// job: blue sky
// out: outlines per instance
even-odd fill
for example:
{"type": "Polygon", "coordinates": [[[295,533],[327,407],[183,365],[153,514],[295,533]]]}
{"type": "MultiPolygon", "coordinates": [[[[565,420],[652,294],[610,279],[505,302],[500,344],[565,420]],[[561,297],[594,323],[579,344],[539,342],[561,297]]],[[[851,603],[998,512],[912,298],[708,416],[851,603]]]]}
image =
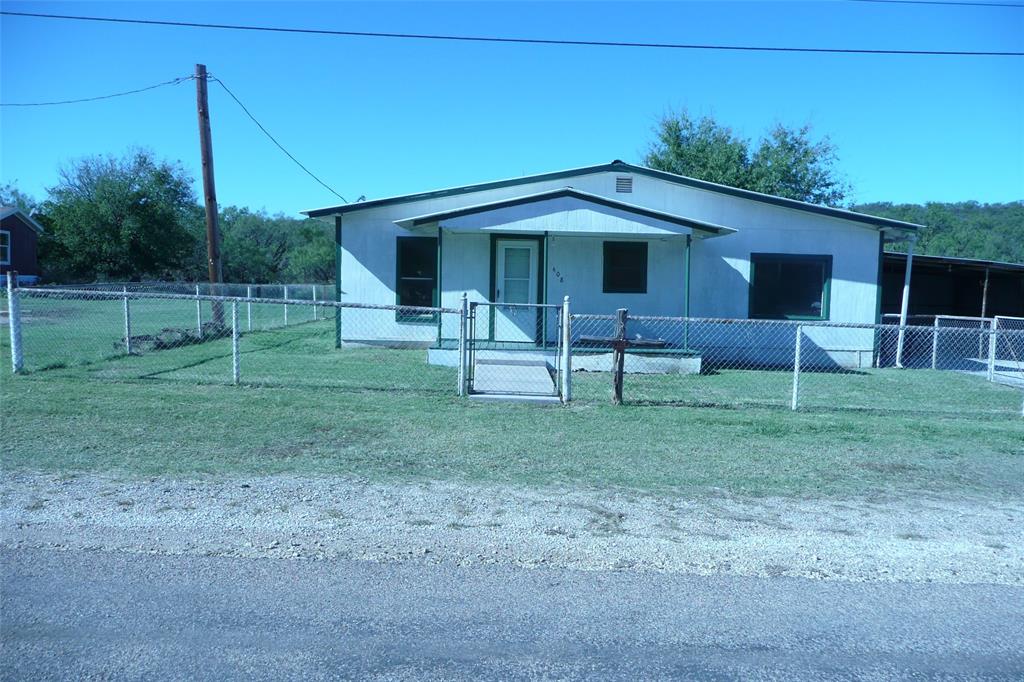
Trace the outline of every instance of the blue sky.
{"type": "MultiPolygon", "coordinates": [[[[192,73],[196,62],[206,63],[290,151],[349,200],[378,197],[611,161],[640,161],[658,115],[677,107],[714,116],[745,136],[757,136],[774,123],[811,125],[838,145],[841,170],[854,188],[854,201],[1003,201],[1024,199],[1024,58],[776,54],[477,44],[268,34],[1,17],[0,27],[0,101],[13,102],[77,98],[132,89],[192,73]]],[[[394,32],[431,32],[581,39],[897,49],[1024,50],[1024,9],[846,2],[532,3],[347,3],[207,2],[65,3],[4,1],[5,10],[394,32]]],[[[1,110],[0,177],[37,196],[57,180],[57,167],[73,158],[143,147],[180,162],[197,178],[199,166],[194,84],[188,83],[97,103],[1,110]]],[[[340,203],[275,149],[215,83],[210,87],[219,202],[294,214],[301,209],[340,203]]]]}

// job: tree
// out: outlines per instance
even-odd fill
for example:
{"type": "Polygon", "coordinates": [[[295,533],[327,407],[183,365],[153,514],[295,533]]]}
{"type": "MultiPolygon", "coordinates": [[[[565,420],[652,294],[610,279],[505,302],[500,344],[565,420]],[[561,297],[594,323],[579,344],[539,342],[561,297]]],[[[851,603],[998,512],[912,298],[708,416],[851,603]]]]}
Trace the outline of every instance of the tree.
{"type": "Polygon", "coordinates": [[[848,188],[836,172],[836,150],[827,137],[814,141],[809,125],[794,130],[777,123],[756,145],[737,135],[729,128],[706,116],[695,120],[685,111],[665,115],[655,127],[655,139],[650,146],[644,160],[645,165],[660,170],[722,184],[804,201],[836,206],[844,201],[848,188]]]}
{"type": "Polygon", "coordinates": [[[237,282],[330,282],[334,275],[334,251],[333,228],[317,220],[291,218],[281,214],[270,215],[262,211],[252,211],[246,208],[227,207],[221,213],[220,219],[225,280],[237,282]]]}
{"type": "Polygon", "coordinates": [[[180,275],[183,268],[188,268],[195,253],[200,213],[192,187],[192,179],[179,165],[156,160],[149,151],[136,150],[123,157],[87,157],[60,169],[60,182],[49,190],[49,197],[42,207],[48,229],[42,248],[42,260],[49,276],[64,279],[119,279],[166,278],[180,275]]]}
{"type": "Polygon", "coordinates": [[[248,209],[231,206],[223,209],[220,216],[220,222],[224,276],[226,281],[267,283],[280,281],[280,276],[286,262],[285,258],[292,240],[289,219],[282,216],[272,217],[262,212],[253,212],[248,209]]]}
{"type": "MultiPolygon", "coordinates": [[[[919,253],[1024,263],[1024,201],[987,204],[970,201],[953,203],[931,202],[924,204],[894,204],[887,202],[870,203],[853,206],[853,210],[923,225],[915,251],[919,253]]],[[[906,245],[894,244],[891,250],[906,251],[906,245]]]]}
{"type": "Polygon", "coordinates": [[[39,204],[34,198],[18,189],[13,183],[6,183],[0,186],[0,206],[15,206],[26,214],[31,216],[38,208],[39,204]]]}
{"type": "Polygon", "coordinates": [[[298,282],[329,282],[335,279],[335,244],[333,227],[317,220],[308,219],[299,222],[298,237],[298,244],[291,249],[288,255],[288,262],[285,272],[287,279],[298,282]]]}

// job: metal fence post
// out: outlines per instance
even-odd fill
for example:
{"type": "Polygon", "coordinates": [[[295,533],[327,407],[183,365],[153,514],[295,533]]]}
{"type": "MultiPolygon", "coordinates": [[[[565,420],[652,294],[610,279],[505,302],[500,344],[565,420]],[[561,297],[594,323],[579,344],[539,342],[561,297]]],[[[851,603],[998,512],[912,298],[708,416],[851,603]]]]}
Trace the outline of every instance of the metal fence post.
{"type": "Polygon", "coordinates": [[[200,285],[196,284],[195,288],[196,304],[197,326],[197,332],[201,338],[203,334],[202,303],[199,297],[200,295],[200,285]]]}
{"type": "Polygon", "coordinates": [[[251,285],[246,287],[247,305],[247,331],[252,332],[252,289],[251,285]]]}
{"type": "Polygon", "coordinates": [[[561,312],[562,316],[562,370],[563,374],[562,379],[562,403],[569,403],[572,397],[571,382],[571,336],[570,323],[571,319],[570,310],[570,299],[567,294],[564,298],[561,312]]]}
{"type": "Polygon", "coordinates": [[[238,311],[238,305],[237,301],[232,301],[231,321],[232,329],[232,370],[233,384],[238,385],[240,381],[240,365],[238,311]]]}
{"type": "Polygon", "coordinates": [[[312,308],[313,314],[313,321],[317,321],[318,317],[317,312],[317,285],[314,284],[312,287],[312,298],[313,304],[312,308]]]}
{"type": "Polygon", "coordinates": [[[19,296],[16,286],[16,273],[8,270],[7,277],[7,287],[10,341],[11,349],[12,371],[16,374],[23,370],[23,358],[19,296]]]}
{"type": "Polygon", "coordinates": [[[288,287],[286,284],[283,288],[283,297],[285,301],[283,308],[284,321],[284,325],[287,326],[288,324],[288,306],[287,302],[289,297],[288,287]]]}
{"type": "Polygon", "coordinates": [[[897,344],[896,352],[895,367],[899,368],[903,368],[903,352],[906,326],[901,321],[901,323],[898,329],[897,344]]]}
{"type": "Polygon", "coordinates": [[[937,369],[938,343],[939,317],[935,317],[933,328],[932,351],[932,356],[931,367],[933,370],[937,369]]]}
{"type": "Polygon", "coordinates": [[[461,299],[459,325],[458,360],[458,394],[461,398],[466,395],[466,361],[468,318],[468,298],[466,293],[464,292],[461,299]]]}
{"type": "Polygon", "coordinates": [[[990,328],[989,348],[989,352],[987,374],[988,381],[994,381],[997,345],[998,323],[998,318],[993,318],[990,328]]]}
{"type": "Polygon", "coordinates": [[[127,286],[123,286],[123,291],[124,295],[123,300],[124,322],[125,340],[125,348],[128,355],[132,355],[132,340],[131,317],[127,286]]]}
{"type": "Polygon", "coordinates": [[[792,388],[791,409],[795,411],[799,405],[799,383],[801,360],[801,343],[803,332],[803,325],[797,325],[796,332],[796,339],[794,360],[793,383],[792,388]]]}

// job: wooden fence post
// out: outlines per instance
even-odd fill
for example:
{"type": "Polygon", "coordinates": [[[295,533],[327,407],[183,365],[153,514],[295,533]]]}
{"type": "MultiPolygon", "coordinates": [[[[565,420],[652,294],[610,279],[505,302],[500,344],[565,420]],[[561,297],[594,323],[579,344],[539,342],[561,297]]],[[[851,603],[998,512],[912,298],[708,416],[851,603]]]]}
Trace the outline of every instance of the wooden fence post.
{"type": "Polygon", "coordinates": [[[628,313],[627,309],[618,309],[616,315],[616,328],[613,343],[613,404],[618,405],[622,404],[623,398],[623,382],[626,341],[626,326],[628,313]]]}

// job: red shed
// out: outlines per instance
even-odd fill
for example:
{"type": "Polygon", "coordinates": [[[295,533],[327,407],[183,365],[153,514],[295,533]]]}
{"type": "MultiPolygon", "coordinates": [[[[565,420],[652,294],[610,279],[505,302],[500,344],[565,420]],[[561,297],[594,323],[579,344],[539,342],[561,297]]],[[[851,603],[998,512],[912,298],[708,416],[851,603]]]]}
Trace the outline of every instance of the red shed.
{"type": "Polygon", "coordinates": [[[6,273],[10,270],[17,271],[21,284],[31,284],[38,280],[40,273],[37,256],[39,235],[43,232],[42,226],[30,216],[13,205],[0,207],[0,275],[6,280],[6,273]]]}

